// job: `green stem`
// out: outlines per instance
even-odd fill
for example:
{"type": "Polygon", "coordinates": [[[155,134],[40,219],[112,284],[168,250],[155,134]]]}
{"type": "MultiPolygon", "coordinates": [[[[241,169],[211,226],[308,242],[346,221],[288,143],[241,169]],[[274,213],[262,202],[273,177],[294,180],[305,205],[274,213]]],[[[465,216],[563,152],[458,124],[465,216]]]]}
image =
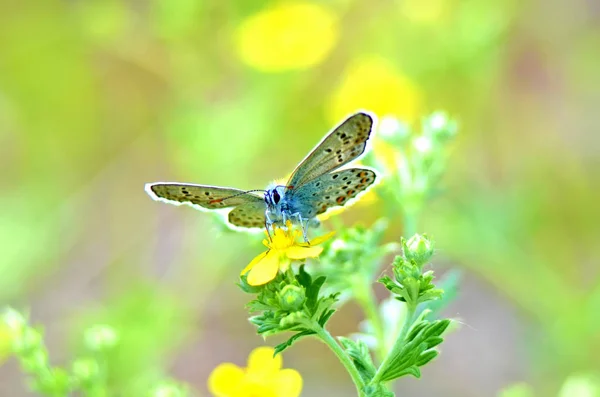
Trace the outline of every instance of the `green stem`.
{"type": "Polygon", "coordinates": [[[418,211],[415,209],[405,209],[403,212],[403,236],[408,239],[417,233],[418,223],[418,211]]]}
{"type": "Polygon", "coordinates": [[[416,311],[417,305],[413,304],[410,304],[407,309],[407,312],[405,320],[400,332],[393,346],[383,362],[379,367],[376,373],[371,382],[373,384],[379,383],[381,377],[386,370],[402,349],[405,343],[405,338],[407,334],[413,323],[416,311]]]}
{"type": "Polygon", "coordinates": [[[377,343],[376,357],[378,362],[382,362],[386,355],[386,348],[384,330],[375,295],[371,286],[370,279],[363,277],[353,277],[351,283],[355,299],[364,311],[366,317],[373,329],[374,336],[376,337],[377,343]]]}
{"type": "Polygon", "coordinates": [[[356,387],[357,391],[359,397],[363,396],[364,383],[358,371],[350,358],[335,339],[333,337],[326,329],[315,323],[313,329],[317,334],[317,335],[333,352],[338,358],[350,375],[356,387]]]}

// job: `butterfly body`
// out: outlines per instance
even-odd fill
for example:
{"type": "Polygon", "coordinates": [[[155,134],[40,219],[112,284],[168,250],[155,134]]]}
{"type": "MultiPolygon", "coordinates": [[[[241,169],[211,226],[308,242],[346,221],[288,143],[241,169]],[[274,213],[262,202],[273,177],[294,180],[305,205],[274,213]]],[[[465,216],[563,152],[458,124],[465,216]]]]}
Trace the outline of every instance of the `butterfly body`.
{"type": "Polygon", "coordinates": [[[289,220],[302,226],[306,240],[306,228],[316,221],[316,217],[333,207],[344,205],[374,183],[376,175],[373,170],[365,168],[338,169],[359,157],[364,151],[372,128],[373,120],[370,115],[360,112],[348,118],[324,138],[295,169],[286,185],[269,186],[262,197],[251,191],[204,185],[173,183],[154,183],[146,185],[146,190],[153,199],[177,205],[186,204],[202,210],[216,210],[234,207],[228,214],[228,221],[231,225],[243,228],[252,228],[269,227],[274,224],[283,225],[289,220]]]}

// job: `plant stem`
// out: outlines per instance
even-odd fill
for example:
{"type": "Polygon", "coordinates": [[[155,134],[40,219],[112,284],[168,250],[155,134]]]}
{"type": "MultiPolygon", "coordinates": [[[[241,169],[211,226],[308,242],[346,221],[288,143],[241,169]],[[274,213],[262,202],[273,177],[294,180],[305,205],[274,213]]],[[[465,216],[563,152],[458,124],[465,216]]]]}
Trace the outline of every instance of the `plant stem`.
{"type": "Polygon", "coordinates": [[[416,311],[417,305],[415,304],[410,304],[407,309],[407,312],[405,320],[400,332],[393,346],[383,362],[379,367],[376,373],[371,382],[373,384],[379,383],[381,377],[385,371],[403,348],[405,343],[405,338],[407,334],[413,323],[416,311]]]}
{"type": "Polygon", "coordinates": [[[375,295],[373,289],[371,288],[369,278],[361,277],[353,277],[351,284],[356,301],[360,305],[364,312],[366,317],[373,329],[374,335],[377,341],[377,349],[375,353],[377,360],[381,363],[384,359],[386,355],[386,348],[384,330],[375,295]]]}
{"type": "Polygon", "coordinates": [[[350,358],[339,344],[327,330],[315,322],[313,328],[320,340],[324,342],[333,352],[344,366],[351,377],[356,387],[357,391],[359,397],[363,396],[364,383],[358,371],[350,358]]]}
{"type": "Polygon", "coordinates": [[[403,212],[403,234],[407,240],[408,239],[417,233],[418,213],[417,209],[405,209],[403,212]]]}

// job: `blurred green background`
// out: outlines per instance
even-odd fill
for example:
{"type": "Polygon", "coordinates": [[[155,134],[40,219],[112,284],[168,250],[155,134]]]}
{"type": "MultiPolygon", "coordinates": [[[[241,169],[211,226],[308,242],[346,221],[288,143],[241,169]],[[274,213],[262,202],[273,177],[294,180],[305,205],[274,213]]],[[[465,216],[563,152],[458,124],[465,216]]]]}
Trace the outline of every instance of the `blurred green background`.
{"type": "MultiPolygon", "coordinates": [[[[223,231],[210,215],[153,202],[143,190],[144,183],[169,180],[259,189],[288,174],[324,134],[345,115],[361,107],[417,125],[422,115],[444,108],[462,125],[439,197],[429,205],[419,227],[437,240],[437,270],[464,269],[459,296],[445,312],[466,324],[448,337],[439,359],[425,369],[421,380],[405,379],[397,384],[401,395],[492,396],[515,382],[528,382],[541,397],[555,395],[565,379],[574,374],[597,375],[600,370],[599,182],[600,4],[587,0],[516,1],[454,0],[333,0],[309,3],[204,0],[136,1],[0,1],[0,303],[31,309],[32,321],[44,324],[53,361],[62,364],[80,349],[82,329],[98,322],[114,325],[122,335],[122,347],[113,363],[112,382],[132,394],[163,373],[191,384],[205,396],[207,375],[221,361],[243,364],[251,349],[263,343],[248,322],[244,306],[248,297],[235,286],[239,272],[258,251],[256,238],[223,231]]],[[[305,380],[304,396],[349,396],[354,392],[346,373],[319,342],[308,340],[285,353],[284,366],[299,369],[305,380]]],[[[0,366],[0,396],[28,396],[14,360],[0,366]]],[[[355,332],[361,314],[349,304],[332,320],[332,334],[355,332]]],[[[376,205],[354,208],[341,216],[346,224],[369,224],[381,215],[376,205]]],[[[403,233],[400,219],[392,220],[391,240],[403,233]]]]}

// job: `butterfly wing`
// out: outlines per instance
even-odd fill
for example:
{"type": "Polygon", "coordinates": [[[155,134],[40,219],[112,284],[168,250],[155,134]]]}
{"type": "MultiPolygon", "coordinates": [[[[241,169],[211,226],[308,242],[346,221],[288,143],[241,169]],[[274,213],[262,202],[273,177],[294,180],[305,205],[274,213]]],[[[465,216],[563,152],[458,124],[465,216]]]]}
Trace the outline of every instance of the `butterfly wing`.
{"type": "Polygon", "coordinates": [[[187,204],[199,209],[216,210],[231,207],[235,207],[249,204],[262,205],[263,213],[265,209],[265,204],[262,197],[233,188],[218,187],[214,186],[177,183],[152,183],[146,185],[145,191],[155,200],[161,201],[176,205],[187,204]]]}
{"type": "Polygon", "coordinates": [[[370,115],[361,112],[353,115],[346,119],[322,140],[295,169],[287,185],[289,189],[296,189],[310,181],[322,175],[330,172],[357,158],[364,152],[373,124],[373,119],[370,115]]]}
{"type": "Polygon", "coordinates": [[[311,219],[317,215],[324,213],[330,208],[344,205],[350,200],[354,198],[362,192],[366,190],[375,182],[376,174],[373,170],[361,168],[352,168],[323,175],[314,179],[297,189],[290,190],[288,194],[289,200],[299,211],[304,218],[311,219]]]}
{"type": "Polygon", "coordinates": [[[228,222],[236,226],[246,228],[264,228],[266,224],[265,213],[265,205],[264,200],[260,202],[254,202],[241,205],[232,210],[228,215],[228,222]]]}

